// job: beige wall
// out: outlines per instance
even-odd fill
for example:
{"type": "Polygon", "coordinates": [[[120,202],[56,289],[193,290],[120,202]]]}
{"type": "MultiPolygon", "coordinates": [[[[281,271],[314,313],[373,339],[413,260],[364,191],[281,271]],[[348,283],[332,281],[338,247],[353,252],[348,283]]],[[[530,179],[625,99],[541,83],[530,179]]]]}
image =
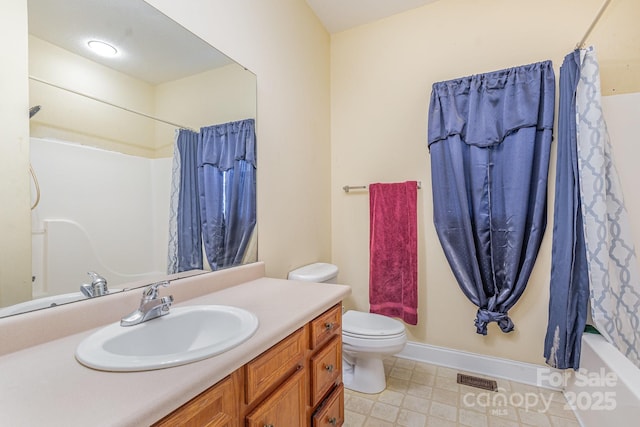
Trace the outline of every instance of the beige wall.
{"type": "Polygon", "coordinates": [[[31,235],[29,188],[28,103],[27,62],[27,35],[25,31],[27,21],[26,0],[8,0],[3,2],[0,17],[0,51],[2,52],[3,64],[0,70],[0,242],[0,307],[30,298],[31,292],[31,235]]]}
{"type": "MultiPolygon", "coordinates": [[[[473,325],[476,309],[460,291],[443,254],[433,226],[429,153],[426,144],[427,112],[431,85],[435,82],[549,59],[553,60],[557,79],[563,57],[571,51],[584,33],[602,2],[598,0],[546,0],[537,2],[514,0],[443,0],[375,23],[333,35],[331,41],[332,241],[333,261],[341,267],[339,281],[353,286],[353,295],[347,302],[348,306],[368,311],[368,193],[344,193],[340,187],[382,181],[421,180],[423,189],[419,191],[419,324],[408,329],[413,341],[534,363],[542,363],[543,342],[546,329],[551,248],[553,184],[549,196],[549,224],[537,263],[525,294],[510,313],[517,329],[505,335],[492,323],[487,337],[476,334],[473,325]]],[[[589,40],[600,49],[603,86],[608,93],[640,90],[640,36],[630,18],[640,16],[639,2],[632,0],[615,1],[589,40]]],[[[552,157],[550,181],[554,181],[555,157],[552,157]]]]}
{"type": "Polygon", "coordinates": [[[278,0],[262,1],[240,0],[192,0],[181,2],[170,0],[149,0],[148,2],[256,74],[257,78],[258,224],[258,254],[260,260],[266,261],[267,276],[284,278],[291,268],[319,260],[331,261],[330,182],[331,176],[329,95],[329,36],[304,0],[278,0]]]}
{"type": "MultiPolygon", "coordinates": [[[[256,117],[256,79],[254,75],[237,64],[231,64],[222,67],[177,80],[157,85],[155,89],[155,113],[157,117],[168,118],[176,123],[197,129],[201,127],[256,117]],[[202,94],[206,89],[206,95],[202,94]]],[[[156,126],[156,140],[160,145],[155,147],[160,157],[170,157],[173,153],[173,135],[175,128],[158,122],[156,126]]]]}

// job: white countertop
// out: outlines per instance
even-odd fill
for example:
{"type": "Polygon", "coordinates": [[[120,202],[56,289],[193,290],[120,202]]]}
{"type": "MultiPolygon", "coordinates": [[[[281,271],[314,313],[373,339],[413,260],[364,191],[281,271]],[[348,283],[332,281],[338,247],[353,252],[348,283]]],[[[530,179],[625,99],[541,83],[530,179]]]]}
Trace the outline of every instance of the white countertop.
{"type": "Polygon", "coordinates": [[[75,360],[74,353],[76,346],[96,329],[85,331],[0,356],[0,425],[15,426],[143,426],[153,423],[205,390],[341,300],[351,292],[349,286],[308,283],[261,277],[182,302],[176,301],[173,306],[204,304],[219,304],[237,306],[253,312],[259,319],[260,324],[255,334],[247,341],[237,347],[217,356],[182,366],[152,371],[119,373],[97,371],[85,367],[75,360]]]}

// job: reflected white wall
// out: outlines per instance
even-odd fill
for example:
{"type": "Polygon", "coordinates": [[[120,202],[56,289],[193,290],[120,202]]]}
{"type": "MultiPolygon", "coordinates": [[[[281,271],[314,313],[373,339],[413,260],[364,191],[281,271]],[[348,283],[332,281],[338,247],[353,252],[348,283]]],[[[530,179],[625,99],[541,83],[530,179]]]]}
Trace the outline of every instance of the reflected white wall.
{"type": "Polygon", "coordinates": [[[74,292],[87,280],[86,271],[94,270],[106,277],[110,287],[147,277],[161,275],[166,271],[166,257],[171,159],[149,159],[83,146],[50,140],[31,138],[31,162],[40,183],[41,197],[39,204],[32,214],[33,248],[34,297],[64,292],[74,292]]]}

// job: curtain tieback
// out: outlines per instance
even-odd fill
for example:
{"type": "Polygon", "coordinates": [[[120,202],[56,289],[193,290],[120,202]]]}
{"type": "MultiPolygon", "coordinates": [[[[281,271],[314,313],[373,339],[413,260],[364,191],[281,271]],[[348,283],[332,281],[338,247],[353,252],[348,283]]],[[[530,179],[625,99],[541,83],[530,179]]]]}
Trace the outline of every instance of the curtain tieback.
{"type": "Polygon", "coordinates": [[[512,331],[514,327],[514,325],[507,313],[496,312],[485,309],[478,309],[475,324],[478,334],[487,335],[487,324],[493,322],[497,322],[502,331],[506,333],[512,331]]]}

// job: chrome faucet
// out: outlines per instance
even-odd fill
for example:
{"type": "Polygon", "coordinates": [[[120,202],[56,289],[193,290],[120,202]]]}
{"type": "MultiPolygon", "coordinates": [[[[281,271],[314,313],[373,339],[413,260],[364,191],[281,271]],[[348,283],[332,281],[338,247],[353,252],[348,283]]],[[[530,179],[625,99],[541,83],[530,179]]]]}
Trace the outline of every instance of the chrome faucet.
{"type": "Polygon", "coordinates": [[[128,315],[122,318],[120,323],[123,327],[136,325],[155,318],[168,314],[172,303],[174,299],[172,295],[159,298],[159,292],[158,288],[161,286],[165,287],[169,285],[169,280],[148,285],[143,291],[143,293],[139,308],[128,315]]]}
{"type": "Polygon", "coordinates": [[[109,293],[107,285],[107,280],[95,272],[91,271],[87,273],[91,279],[91,284],[83,284],[80,289],[83,294],[88,298],[92,298],[105,295],[109,293]]]}

